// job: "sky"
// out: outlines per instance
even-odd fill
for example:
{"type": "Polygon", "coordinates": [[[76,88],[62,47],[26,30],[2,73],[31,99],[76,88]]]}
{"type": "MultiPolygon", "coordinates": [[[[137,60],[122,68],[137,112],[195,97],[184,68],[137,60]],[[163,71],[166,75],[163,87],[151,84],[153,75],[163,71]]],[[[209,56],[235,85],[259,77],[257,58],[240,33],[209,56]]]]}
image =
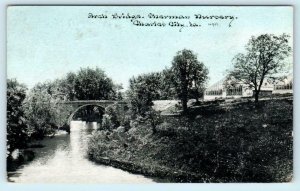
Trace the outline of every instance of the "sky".
{"type": "MultiPolygon", "coordinates": [[[[223,78],[227,70],[232,67],[232,59],[236,54],[244,51],[245,45],[252,36],[268,33],[279,35],[283,33],[293,36],[293,7],[275,7],[271,6],[265,7],[245,7],[237,6],[233,7],[219,6],[173,6],[169,7],[159,6],[149,7],[137,6],[97,6],[26,6],[12,6],[7,9],[7,78],[14,78],[31,88],[37,83],[64,77],[67,72],[76,72],[83,68],[88,67],[92,68],[99,67],[116,83],[122,84],[126,90],[129,78],[145,73],[159,71],[171,66],[172,60],[178,50],[189,49],[196,53],[199,61],[203,62],[209,70],[209,86],[223,78]],[[114,19],[92,19],[87,17],[90,12],[95,15],[104,14],[109,16],[114,13],[121,14],[140,14],[146,18],[143,22],[154,22],[154,19],[147,19],[149,13],[161,15],[186,15],[191,16],[191,22],[201,23],[202,27],[185,27],[180,31],[178,27],[143,27],[135,26],[127,19],[118,20],[114,19]],[[194,20],[194,14],[211,15],[231,15],[236,18],[229,28],[229,21],[211,20],[194,20]],[[218,23],[217,26],[208,25],[208,23],[218,23]]],[[[164,18],[163,22],[168,24],[170,20],[164,18]]],[[[189,20],[179,21],[188,24],[189,20]]]]}

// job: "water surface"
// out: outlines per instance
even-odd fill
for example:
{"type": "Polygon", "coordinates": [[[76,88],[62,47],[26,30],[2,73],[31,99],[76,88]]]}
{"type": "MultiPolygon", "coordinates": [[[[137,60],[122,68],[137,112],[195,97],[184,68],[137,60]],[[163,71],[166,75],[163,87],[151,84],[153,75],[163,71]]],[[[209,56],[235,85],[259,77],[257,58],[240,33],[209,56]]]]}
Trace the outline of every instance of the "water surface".
{"type": "Polygon", "coordinates": [[[97,125],[96,123],[87,123],[79,121],[71,121],[71,134],[62,134],[58,135],[54,138],[47,138],[39,142],[46,147],[32,149],[35,153],[35,159],[32,161],[22,166],[15,172],[9,172],[9,181],[20,183],[150,183],[155,182],[151,179],[140,175],[133,174],[123,170],[108,166],[100,165],[88,160],[86,154],[88,140],[97,125]]]}

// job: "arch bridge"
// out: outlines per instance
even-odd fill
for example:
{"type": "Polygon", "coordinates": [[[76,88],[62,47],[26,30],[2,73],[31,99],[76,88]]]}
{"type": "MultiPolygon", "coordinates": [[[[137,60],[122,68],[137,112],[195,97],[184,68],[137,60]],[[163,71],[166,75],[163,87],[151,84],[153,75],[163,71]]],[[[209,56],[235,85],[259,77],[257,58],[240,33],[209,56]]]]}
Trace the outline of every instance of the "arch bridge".
{"type": "Polygon", "coordinates": [[[103,113],[104,113],[106,108],[111,105],[120,105],[122,110],[125,110],[126,105],[127,107],[127,102],[123,101],[107,100],[78,100],[74,101],[63,101],[58,103],[65,108],[67,112],[65,112],[65,115],[60,116],[64,118],[68,121],[64,121],[69,125],[75,114],[78,111],[82,108],[86,107],[87,106],[96,106],[102,109],[103,113]],[[65,116],[66,115],[68,116],[65,116]]]}

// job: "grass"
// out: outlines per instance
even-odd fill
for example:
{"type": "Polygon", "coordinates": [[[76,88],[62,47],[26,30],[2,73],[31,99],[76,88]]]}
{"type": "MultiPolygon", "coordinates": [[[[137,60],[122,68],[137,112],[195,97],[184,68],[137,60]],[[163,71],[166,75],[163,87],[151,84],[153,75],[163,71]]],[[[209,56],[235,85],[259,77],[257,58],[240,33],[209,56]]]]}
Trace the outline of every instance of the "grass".
{"type": "Polygon", "coordinates": [[[179,182],[287,182],[292,180],[293,154],[293,140],[292,136],[293,112],[292,100],[265,100],[260,102],[258,106],[251,102],[228,104],[223,104],[192,108],[189,117],[166,117],[163,123],[157,126],[157,133],[153,134],[149,123],[132,122],[129,131],[125,132],[118,129],[111,132],[102,130],[95,133],[90,141],[88,152],[91,160],[101,163],[115,166],[129,171],[169,179],[166,181],[179,182]]]}

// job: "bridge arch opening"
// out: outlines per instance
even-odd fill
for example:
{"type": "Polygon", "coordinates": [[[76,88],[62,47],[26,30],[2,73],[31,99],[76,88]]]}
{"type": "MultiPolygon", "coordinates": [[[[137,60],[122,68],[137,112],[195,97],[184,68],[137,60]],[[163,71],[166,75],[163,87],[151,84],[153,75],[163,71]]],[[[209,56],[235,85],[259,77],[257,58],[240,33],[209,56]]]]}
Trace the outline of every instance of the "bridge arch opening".
{"type": "Polygon", "coordinates": [[[92,122],[97,122],[101,123],[102,122],[102,118],[105,112],[105,108],[103,106],[95,104],[85,104],[83,105],[78,107],[72,112],[68,118],[68,125],[70,125],[71,121],[75,119],[83,121],[92,122]]]}

